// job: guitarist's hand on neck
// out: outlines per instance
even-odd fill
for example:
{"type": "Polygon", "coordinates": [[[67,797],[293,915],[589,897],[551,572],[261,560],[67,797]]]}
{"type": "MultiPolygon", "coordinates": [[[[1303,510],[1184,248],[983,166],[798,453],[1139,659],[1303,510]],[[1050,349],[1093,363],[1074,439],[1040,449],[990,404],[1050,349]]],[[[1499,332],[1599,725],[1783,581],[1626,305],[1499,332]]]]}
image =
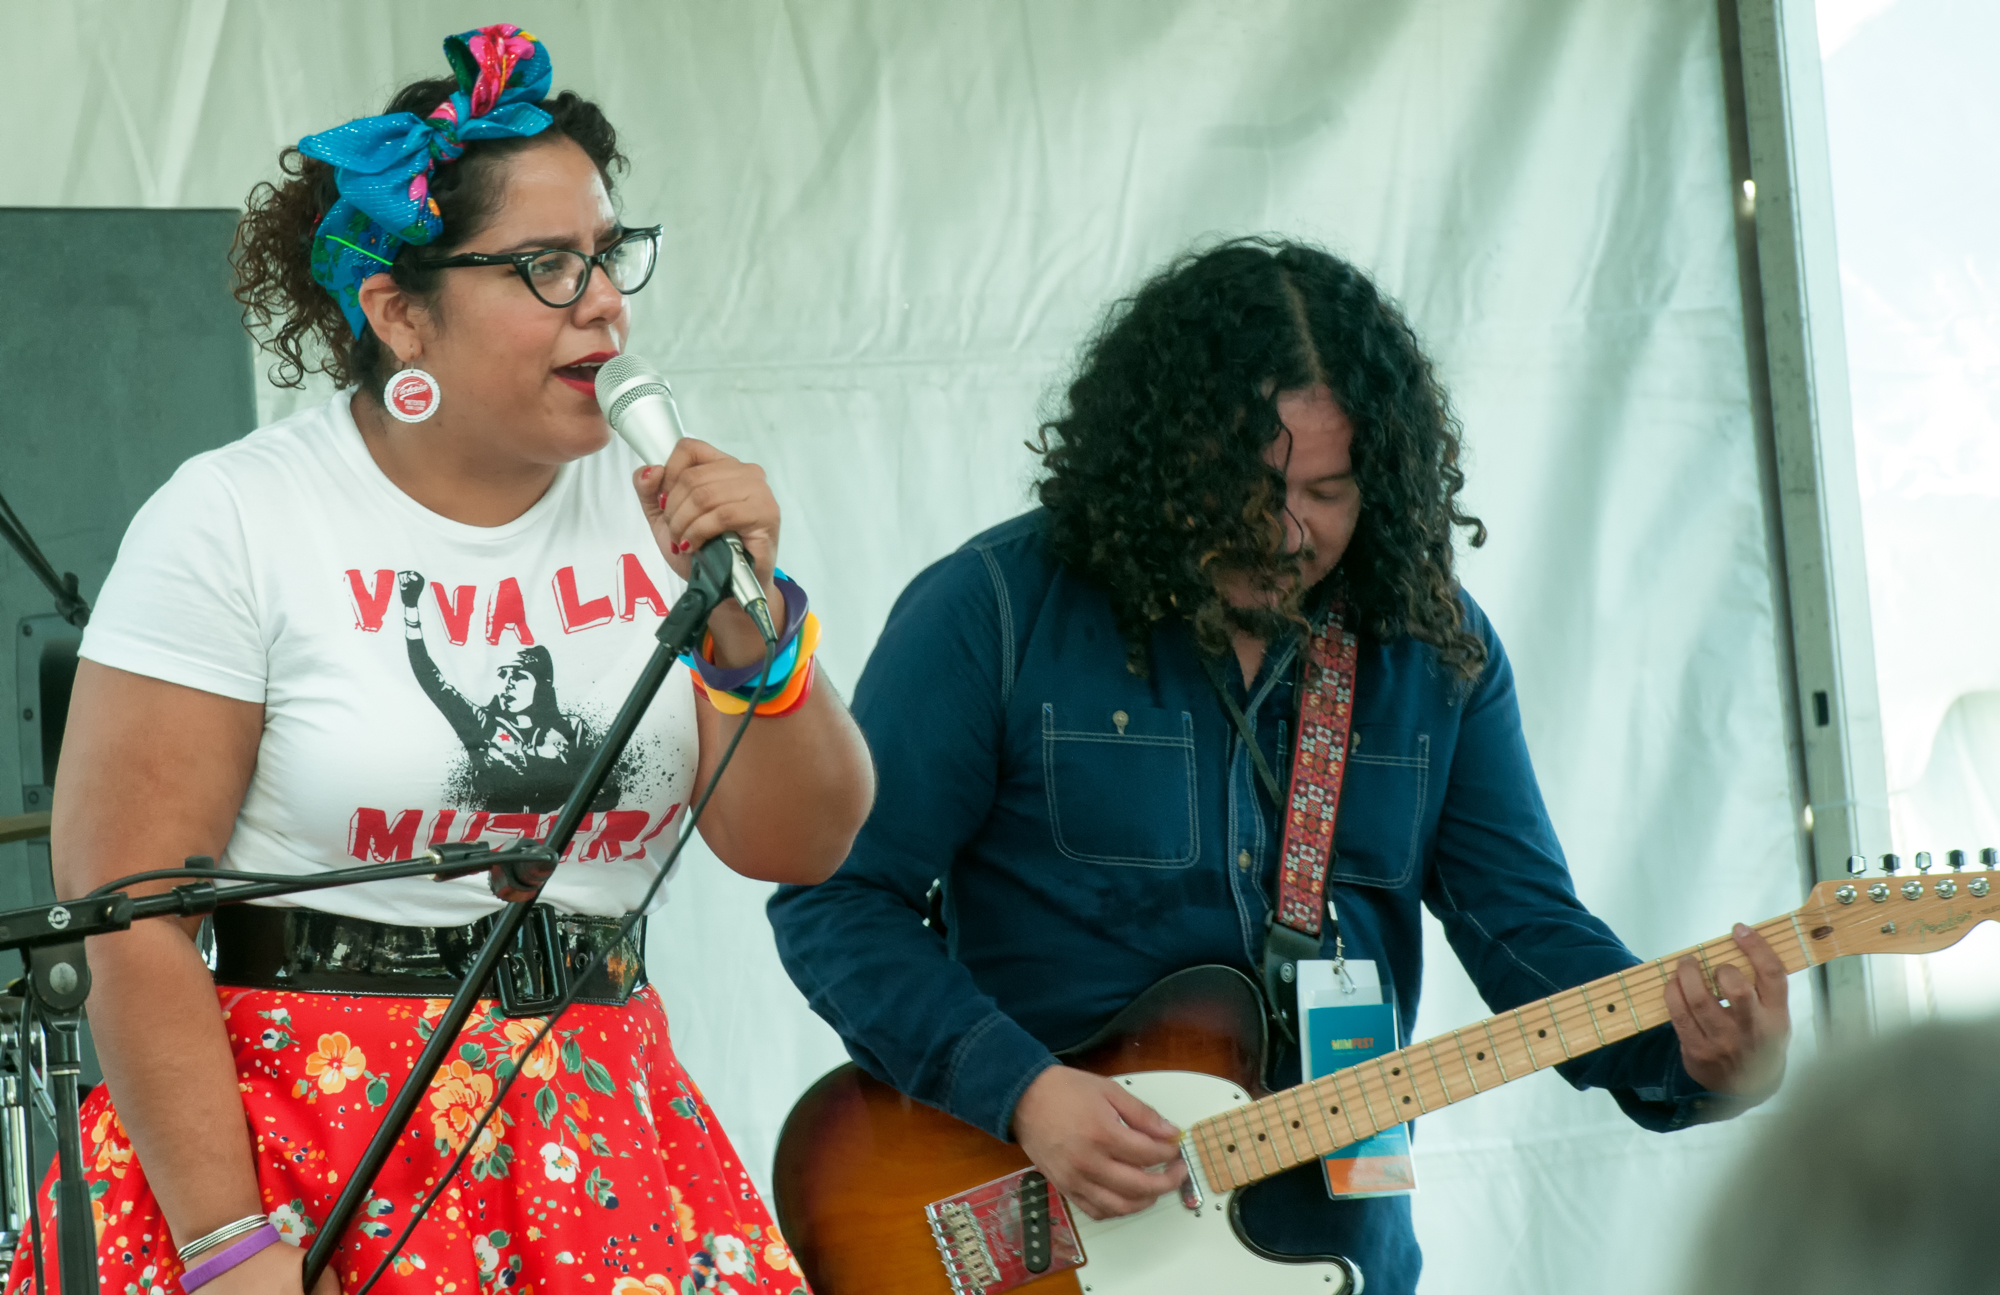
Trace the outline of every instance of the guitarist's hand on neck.
{"type": "Polygon", "coordinates": [[[1684,957],[1664,991],[1668,1012],[1681,1044],[1683,1063],[1690,1076],[1709,1090],[1739,1099],[1746,1108],[1760,1103],[1777,1091],[1785,1070],[1789,1024],[1786,971],[1765,938],[1739,923],[1733,935],[1755,973],[1754,986],[1735,966],[1723,965],[1715,974],[1716,993],[1710,993],[1700,962],[1684,957]]]}
{"type": "Polygon", "coordinates": [[[1161,1194],[1178,1189],[1187,1173],[1178,1151],[1179,1130],[1113,1080],[1059,1064],[1040,1073],[1018,1100],[1012,1120],[1014,1137],[1052,1184],[1072,1203],[1097,1220],[1135,1213],[1151,1205],[1161,1194]]]}

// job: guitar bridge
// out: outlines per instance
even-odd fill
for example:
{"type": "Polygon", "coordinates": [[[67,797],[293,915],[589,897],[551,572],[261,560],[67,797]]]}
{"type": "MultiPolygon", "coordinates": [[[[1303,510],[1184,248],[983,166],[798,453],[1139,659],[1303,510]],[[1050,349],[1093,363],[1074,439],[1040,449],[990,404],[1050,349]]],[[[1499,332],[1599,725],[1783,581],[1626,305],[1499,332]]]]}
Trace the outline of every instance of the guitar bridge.
{"type": "Polygon", "coordinates": [[[925,1212],[954,1295],[998,1295],[1046,1275],[1081,1267],[1085,1258],[1064,1202],[1038,1170],[1029,1168],[926,1206],[925,1212]]]}

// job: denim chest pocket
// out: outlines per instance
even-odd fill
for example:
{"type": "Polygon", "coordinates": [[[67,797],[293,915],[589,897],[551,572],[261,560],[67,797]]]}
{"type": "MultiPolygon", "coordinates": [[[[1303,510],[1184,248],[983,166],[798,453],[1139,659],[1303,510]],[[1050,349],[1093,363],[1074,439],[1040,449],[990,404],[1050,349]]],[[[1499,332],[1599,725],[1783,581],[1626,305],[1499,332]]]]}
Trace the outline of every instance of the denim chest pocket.
{"type": "Polygon", "coordinates": [[[1056,848],[1070,859],[1108,865],[1177,869],[1193,866],[1199,854],[1195,787],[1196,767],[1193,718],[1188,712],[1146,708],[1097,708],[1047,703],[1042,706],[1043,768],[1050,825],[1056,848]]]}
{"type": "Polygon", "coordinates": [[[1335,865],[1331,874],[1332,881],[1392,888],[1406,884],[1418,870],[1423,832],[1423,817],[1428,798],[1430,770],[1430,735],[1409,729],[1372,725],[1358,727],[1353,734],[1337,812],[1335,865]]]}

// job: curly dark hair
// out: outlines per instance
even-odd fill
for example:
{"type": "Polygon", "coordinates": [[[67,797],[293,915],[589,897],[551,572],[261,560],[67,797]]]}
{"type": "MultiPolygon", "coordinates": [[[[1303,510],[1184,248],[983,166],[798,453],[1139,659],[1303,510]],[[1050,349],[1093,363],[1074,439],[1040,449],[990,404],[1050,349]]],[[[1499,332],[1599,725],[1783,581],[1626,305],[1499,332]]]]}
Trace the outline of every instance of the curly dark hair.
{"type": "MultiPolygon", "coordinates": [[[[1042,425],[1035,448],[1045,465],[1037,490],[1048,517],[1047,541],[1053,558],[1105,590],[1137,675],[1149,673],[1148,639],[1156,624],[1177,616],[1190,624],[1200,650],[1219,656],[1228,650],[1232,620],[1215,581],[1222,570],[1256,572],[1273,589],[1297,571],[1297,556],[1283,553],[1285,480],[1262,456],[1281,429],[1276,395],[1324,382],[1355,429],[1351,452],[1362,503],[1357,529],[1334,574],[1366,632],[1385,642],[1406,634],[1437,648],[1441,661],[1465,680],[1477,678],[1486,660],[1482,641],[1466,628],[1453,569],[1453,528],[1468,528],[1474,547],[1485,542],[1485,526],[1456,505],[1464,479],[1459,424],[1415,333],[1394,304],[1359,269],[1317,247],[1260,237],[1236,240],[1182,257],[1112,309],[1084,352],[1061,415],[1042,425]]],[[[1288,603],[1295,618],[1304,590],[1288,603]]]]}
{"type": "MultiPolygon", "coordinates": [[[[283,183],[260,182],[250,192],[230,256],[236,277],[234,295],[243,308],[244,324],[262,348],[278,357],[269,375],[280,386],[300,387],[307,372],[324,372],[342,387],[357,384],[376,401],[394,359],[369,328],[355,338],[333,296],[312,279],[312,238],[320,220],[338,198],[333,167],[287,146],[278,156],[283,183]]],[[[618,150],[615,130],[595,103],[566,90],[542,101],[553,123],[535,136],[470,141],[459,159],[436,167],[428,190],[439,205],[444,232],[439,242],[400,247],[388,272],[398,287],[426,302],[435,300],[442,273],[419,263],[455,250],[477,235],[496,212],[502,196],[505,172],[500,163],[509,155],[560,137],[574,142],[593,160],[609,191],[627,160],[618,150]]],[[[417,81],[396,92],[385,111],[427,115],[459,88],[451,77],[417,81]]]]}

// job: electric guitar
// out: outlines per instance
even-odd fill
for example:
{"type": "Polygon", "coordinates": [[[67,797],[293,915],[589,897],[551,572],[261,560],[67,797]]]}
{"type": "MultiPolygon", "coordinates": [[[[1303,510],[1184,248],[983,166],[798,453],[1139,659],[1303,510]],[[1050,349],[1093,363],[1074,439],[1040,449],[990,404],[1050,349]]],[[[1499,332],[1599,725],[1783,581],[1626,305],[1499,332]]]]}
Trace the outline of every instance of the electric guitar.
{"type": "MultiPolygon", "coordinates": [[[[1359,1295],[1362,1277],[1336,1255],[1299,1259],[1259,1252],[1244,1236],[1236,1211],[1241,1189],[1408,1120],[1668,1022],[1664,988],[1682,957],[1697,958],[1709,980],[1726,964],[1755,979],[1733,938],[1724,937],[1559,993],[1278,1093],[1264,1091],[1265,1016],[1249,979],[1227,967],[1198,967],[1167,977],[1125,1008],[1096,1037],[1062,1055],[1065,1063],[1115,1078],[1185,1132],[1179,1149],[1189,1171],[1187,1186],[1133,1215],[1098,1222],[1070,1209],[1019,1149],[890,1089],[847,1064],[822,1077],[795,1105],[780,1136],[773,1179],[781,1227],[818,1295],[995,1295],[1038,1280],[1049,1295],[1205,1295],[1227,1290],[1273,1295],[1359,1295]]],[[[1856,953],[1931,953],[1954,943],[1980,921],[2000,918],[2000,872],[1823,881],[1800,909],[1757,926],[1790,973],[1856,953]]]]}

